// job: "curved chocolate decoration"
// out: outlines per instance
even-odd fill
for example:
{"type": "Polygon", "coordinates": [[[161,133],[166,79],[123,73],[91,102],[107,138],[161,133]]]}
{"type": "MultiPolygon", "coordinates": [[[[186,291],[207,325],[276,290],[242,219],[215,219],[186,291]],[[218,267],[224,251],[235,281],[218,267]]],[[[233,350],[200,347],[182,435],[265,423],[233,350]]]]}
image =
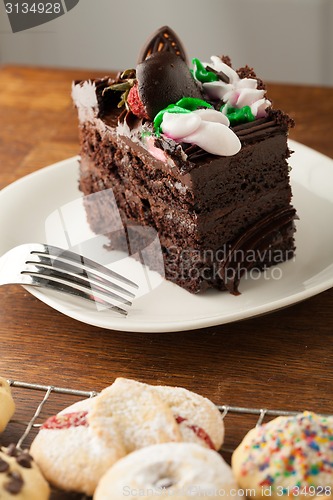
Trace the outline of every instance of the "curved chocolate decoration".
{"type": "Polygon", "coordinates": [[[275,234],[288,226],[297,217],[295,208],[289,207],[280,209],[268,215],[258,222],[253,225],[247,230],[236,240],[232,243],[229,251],[219,270],[221,277],[227,290],[232,294],[239,295],[238,287],[240,280],[244,273],[256,264],[256,262],[239,259],[233,259],[234,255],[239,256],[240,253],[243,256],[250,250],[260,253],[268,249],[275,234]],[[231,273],[233,279],[229,279],[231,273]]]}
{"type": "Polygon", "coordinates": [[[152,34],[143,47],[139,55],[137,63],[141,63],[151,55],[157,52],[169,52],[173,53],[182,59],[188,65],[188,61],[186,53],[182,43],[176,34],[171,28],[167,26],[163,26],[152,34]]]}
{"type": "Polygon", "coordinates": [[[148,115],[149,119],[153,120],[157,113],[171,103],[175,103],[183,97],[203,98],[201,90],[195,80],[192,76],[188,67],[184,61],[174,53],[166,51],[167,52],[156,52],[152,54],[144,61],[137,65],[136,71],[136,75],[138,83],[138,90],[140,98],[148,115]]]}

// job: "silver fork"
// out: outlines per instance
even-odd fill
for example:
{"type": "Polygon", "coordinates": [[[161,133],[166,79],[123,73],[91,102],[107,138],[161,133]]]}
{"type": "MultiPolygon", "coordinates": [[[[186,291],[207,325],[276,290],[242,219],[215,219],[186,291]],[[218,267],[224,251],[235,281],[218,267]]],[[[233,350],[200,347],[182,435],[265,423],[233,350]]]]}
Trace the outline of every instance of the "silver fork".
{"type": "Polygon", "coordinates": [[[103,307],[109,308],[122,315],[127,316],[127,310],[119,305],[130,306],[135,295],[130,289],[138,289],[138,285],[125,277],[88,258],[68,250],[49,245],[28,243],[15,247],[0,257],[0,285],[13,284],[29,285],[46,288],[83,298],[93,302],[103,307]]]}

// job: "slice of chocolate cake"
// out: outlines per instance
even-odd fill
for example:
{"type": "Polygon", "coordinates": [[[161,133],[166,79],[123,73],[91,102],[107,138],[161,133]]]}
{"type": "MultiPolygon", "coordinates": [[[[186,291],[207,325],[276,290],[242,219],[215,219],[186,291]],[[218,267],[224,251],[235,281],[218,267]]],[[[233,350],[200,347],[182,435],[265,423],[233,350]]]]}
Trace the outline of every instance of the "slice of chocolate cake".
{"type": "MultiPolygon", "coordinates": [[[[72,95],[79,114],[81,145],[80,188],[85,195],[112,189],[125,224],[149,225],[157,230],[164,256],[166,278],[192,292],[199,292],[211,287],[237,294],[240,279],[246,271],[278,264],[294,256],[295,209],[291,205],[291,190],[289,178],[287,134],[293,120],[275,108],[266,97],[264,84],[249,67],[233,70],[228,57],[213,56],[208,64],[194,58],[192,71],[188,66],[184,49],[174,32],[169,27],[163,27],[150,38],[142,51],[136,68],[119,73],[117,77],[74,82],[72,95]]],[[[105,222],[113,216],[104,198],[101,205],[88,195],[86,202],[88,221],[95,234],[103,233],[105,222]]],[[[111,247],[118,244],[113,233],[111,247]]]]}

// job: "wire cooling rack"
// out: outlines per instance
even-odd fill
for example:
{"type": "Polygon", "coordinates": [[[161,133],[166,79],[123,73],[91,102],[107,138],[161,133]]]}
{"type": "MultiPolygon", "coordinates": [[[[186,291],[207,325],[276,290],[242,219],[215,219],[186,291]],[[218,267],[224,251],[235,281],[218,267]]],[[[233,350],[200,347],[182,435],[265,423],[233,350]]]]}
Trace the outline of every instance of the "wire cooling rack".
{"type": "MultiPolygon", "coordinates": [[[[15,438],[13,441],[13,429],[8,429],[8,439],[20,449],[28,448],[31,441],[44,421],[50,416],[62,410],[77,400],[98,396],[98,392],[94,391],[77,390],[49,385],[44,385],[28,383],[14,380],[8,380],[11,387],[15,390],[14,399],[17,403],[17,412],[5,432],[11,425],[16,427],[15,438]],[[20,413],[20,400],[24,401],[24,410],[22,416],[20,413]],[[27,404],[29,407],[30,414],[27,418],[27,404]]],[[[268,408],[251,408],[238,406],[222,405],[217,405],[223,419],[227,419],[226,426],[231,423],[233,430],[237,427],[237,433],[242,437],[244,436],[243,431],[247,432],[251,428],[255,425],[259,425],[263,422],[265,418],[281,416],[294,416],[304,410],[291,411],[287,410],[279,410],[268,408]],[[234,422],[239,415],[241,422],[234,422]],[[240,423],[243,430],[238,429],[240,423]],[[244,426],[243,418],[247,420],[244,426]]],[[[52,489],[51,500],[91,500],[91,498],[81,494],[75,494],[67,493],[52,489]]],[[[225,443],[220,453],[228,460],[232,453],[235,447],[234,443],[225,443]]]]}
{"type": "MultiPolygon", "coordinates": [[[[17,443],[17,448],[22,448],[33,429],[38,429],[42,424],[37,422],[45,405],[53,395],[58,394],[65,396],[75,396],[83,399],[94,397],[99,393],[95,391],[74,390],[69,388],[58,387],[51,385],[48,386],[44,385],[28,383],[14,380],[8,380],[11,387],[42,393],[36,404],[31,418],[27,421],[20,419],[13,419],[12,422],[21,425],[23,430],[21,435],[17,443]]],[[[265,417],[290,416],[298,415],[302,410],[295,411],[268,409],[270,408],[250,408],[238,406],[220,405],[216,405],[221,413],[223,419],[232,414],[250,415],[258,417],[255,425],[260,425],[263,421],[265,417]]],[[[231,453],[233,449],[224,448],[222,450],[231,453]]],[[[64,408],[64,404],[58,411],[64,408]]]]}

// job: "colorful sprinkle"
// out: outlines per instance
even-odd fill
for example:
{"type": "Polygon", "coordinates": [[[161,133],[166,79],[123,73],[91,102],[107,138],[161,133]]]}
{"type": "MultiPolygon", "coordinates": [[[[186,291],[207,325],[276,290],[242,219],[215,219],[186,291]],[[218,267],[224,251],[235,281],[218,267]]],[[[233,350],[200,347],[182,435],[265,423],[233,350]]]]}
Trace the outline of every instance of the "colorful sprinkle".
{"type": "Polygon", "coordinates": [[[324,418],[308,411],[294,417],[280,417],[259,427],[250,444],[250,451],[243,462],[241,472],[243,476],[260,472],[260,486],[269,486],[273,489],[279,487],[281,492],[285,490],[285,496],[293,489],[332,486],[326,483],[328,477],[333,477],[333,450],[332,446],[333,434],[333,418],[324,418]]]}

